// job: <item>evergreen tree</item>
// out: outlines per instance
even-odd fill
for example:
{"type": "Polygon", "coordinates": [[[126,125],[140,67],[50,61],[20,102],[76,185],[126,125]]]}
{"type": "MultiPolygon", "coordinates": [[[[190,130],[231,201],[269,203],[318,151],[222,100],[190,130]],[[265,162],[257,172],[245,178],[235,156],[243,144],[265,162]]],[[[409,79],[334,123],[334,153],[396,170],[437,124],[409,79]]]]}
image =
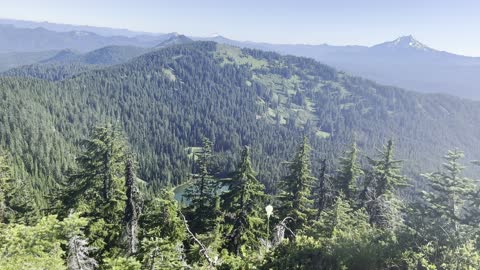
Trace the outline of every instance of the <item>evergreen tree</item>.
{"type": "Polygon", "coordinates": [[[280,211],[283,217],[289,217],[293,219],[293,224],[290,224],[290,228],[295,232],[302,229],[303,227],[312,216],[315,210],[313,208],[313,200],[311,200],[311,191],[315,178],[311,175],[310,162],[310,147],[307,139],[305,136],[302,142],[298,148],[294,158],[290,163],[289,170],[290,170],[289,175],[282,180],[280,184],[282,192],[279,198],[281,202],[281,209],[280,211]]]}
{"type": "Polygon", "coordinates": [[[423,193],[424,197],[427,201],[430,212],[434,217],[444,217],[453,222],[459,222],[463,217],[463,210],[467,198],[474,190],[473,180],[462,176],[462,173],[465,167],[458,162],[464,156],[463,152],[456,150],[447,152],[449,153],[444,157],[445,162],[442,166],[444,170],[432,173],[424,174],[432,191],[423,193]]]}
{"type": "Polygon", "coordinates": [[[213,229],[215,225],[216,214],[219,212],[215,210],[215,206],[219,185],[218,181],[213,177],[212,166],[212,142],[204,137],[202,149],[198,153],[194,153],[194,157],[197,157],[198,170],[198,174],[194,174],[192,186],[186,190],[184,196],[188,200],[187,213],[191,230],[196,233],[204,233],[213,229]]]}
{"type": "Polygon", "coordinates": [[[370,221],[371,223],[381,227],[390,227],[397,223],[399,216],[398,208],[400,207],[399,202],[395,197],[395,192],[397,188],[406,186],[406,178],[400,173],[402,161],[394,159],[393,153],[394,149],[393,141],[390,139],[384,147],[383,151],[379,151],[378,158],[376,159],[368,158],[371,167],[366,176],[364,189],[361,197],[370,215],[370,221]]]}
{"type": "MultiPolygon", "coordinates": [[[[425,212],[427,221],[429,225],[427,228],[428,235],[437,242],[441,246],[445,246],[451,248],[457,248],[468,239],[473,237],[471,229],[462,223],[466,222],[475,220],[475,216],[474,212],[470,211],[470,217],[465,210],[466,207],[477,204],[478,199],[470,197],[474,191],[474,185],[472,180],[461,175],[465,167],[458,161],[464,156],[462,151],[454,150],[449,152],[444,158],[443,170],[432,173],[424,174],[432,191],[422,193],[426,206],[425,212]],[[473,199],[467,203],[467,199],[473,199]]],[[[471,210],[476,208],[467,208],[471,210]]]]}
{"type": "Polygon", "coordinates": [[[95,128],[90,139],[85,140],[82,144],[84,149],[83,153],[77,158],[78,169],[69,176],[68,183],[64,183],[64,194],[62,199],[65,210],[75,209],[81,213],[86,217],[91,217],[91,222],[87,229],[87,235],[90,242],[102,252],[108,251],[119,243],[119,239],[122,229],[122,220],[124,215],[125,205],[124,169],[125,163],[125,143],[123,139],[115,129],[107,126],[95,128]]]}
{"type": "Polygon", "coordinates": [[[330,186],[329,187],[328,177],[326,172],[327,168],[327,163],[325,158],[321,162],[321,166],[320,173],[319,177],[315,186],[313,189],[314,207],[317,212],[317,218],[321,213],[321,212],[327,208],[331,202],[333,198],[332,190],[330,186]]]}
{"type": "Polygon", "coordinates": [[[465,167],[460,162],[464,153],[456,149],[445,154],[441,170],[431,173],[423,174],[427,181],[430,190],[421,192],[421,199],[415,206],[413,214],[408,223],[418,237],[415,244],[419,246],[424,246],[426,250],[425,256],[431,264],[435,265],[440,269],[476,269],[472,266],[480,259],[479,250],[472,249],[471,245],[478,242],[476,236],[478,232],[478,225],[475,210],[475,205],[478,199],[471,197],[474,193],[474,184],[472,180],[462,175],[465,167]]]}
{"type": "Polygon", "coordinates": [[[0,153],[0,223],[19,223],[30,224],[36,221],[38,215],[35,200],[30,186],[24,181],[17,179],[14,175],[12,170],[11,163],[8,158],[0,153]]]}
{"type": "Polygon", "coordinates": [[[226,213],[225,221],[227,234],[226,246],[230,252],[236,255],[244,256],[246,252],[258,247],[260,242],[260,237],[264,236],[264,226],[263,228],[264,219],[262,213],[264,207],[263,203],[265,198],[264,190],[264,186],[256,179],[254,170],[252,168],[250,157],[250,151],[248,147],[245,147],[242,153],[242,157],[240,163],[228,182],[228,191],[222,195],[223,203],[223,208],[226,213]]]}
{"type": "Polygon", "coordinates": [[[358,179],[363,173],[362,169],[361,169],[357,159],[358,154],[358,150],[356,142],[354,141],[350,149],[345,152],[344,156],[340,158],[339,164],[339,168],[337,173],[336,186],[337,191],[343,193],[347,200],[354,200],[356,193],[356,187],[358,179]]]}
{"type": "Polygon", "coordinates": [[[144,269],[154,270],[159,269],[184,269],[185,264],[183,247],[182,243],[186,238],[185,226],[182,219],[179,214],[179,207],[174,198],[173,191],[162,190],[156,197],[145,202],[145,210],[140,219],[141,235],[141,243],[140,256],[144,269]]]}
{"type": "Polygon", "coordinates": [[[7,218],[7,212],[10,211],[7,200],[7,198],[10,194],[12,190],[12,181],[11,170],[9,166],[8,166],[6,162],[6,158],[2,155],[0,153],[0,223],[5,222],[7,218]]]}

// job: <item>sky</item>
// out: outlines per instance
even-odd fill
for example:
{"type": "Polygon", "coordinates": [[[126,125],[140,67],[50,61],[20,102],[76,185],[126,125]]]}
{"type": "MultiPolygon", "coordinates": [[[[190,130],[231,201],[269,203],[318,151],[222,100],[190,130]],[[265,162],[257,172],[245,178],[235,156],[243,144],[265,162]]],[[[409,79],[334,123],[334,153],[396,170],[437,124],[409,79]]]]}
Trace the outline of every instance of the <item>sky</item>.
{"type": "Polygon", "coordinates": [[[152,0],[0,0],[0,18],[17,19],[120,28],[126,28],[132,30],[162,33],[176,32],[194,36],[209,36],[218,34],[232,39],[278,43],[349,45],[372,45],[391,40],[400,36],[412,34],[419,41],[433,48],[470,56],[480,56],[480,1],[476,0],[311,0],[178,0],[174,1],[152,0]]]}

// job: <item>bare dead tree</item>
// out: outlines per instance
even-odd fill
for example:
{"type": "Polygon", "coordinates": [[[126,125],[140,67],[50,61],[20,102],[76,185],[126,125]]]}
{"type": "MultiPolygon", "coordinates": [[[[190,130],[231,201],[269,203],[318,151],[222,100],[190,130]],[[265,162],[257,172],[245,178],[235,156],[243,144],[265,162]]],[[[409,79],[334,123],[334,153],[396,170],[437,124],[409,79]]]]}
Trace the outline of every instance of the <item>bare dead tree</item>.
{"type": "Polygon", "coordinates": [[[94,250],[90,246],[89,248],[87,240],[83,239],[79,236],[74,236],[70,238],[68,245],[68,250],[67,265],[69,270],[93,270],[97,268],[98,264],[94,258],[89,257],[89,253],[94,250]]]}
{"type": "Polygon", "coordinates": [[[294,238],[296,237],[295,233],[286,225],[286,222],[289,220],[293,220],[293,218],[289,217],[287,217],[285,218],[275,226],[274,233],[274,238],[272,242],[272,246],[275,247],[277,246],[284,240],[285,236],[285,231],[288,231],[293,237],[294,238]]]}
{"type": "Polygon", "coordinates": [[[126,204],[124,216],[124,229],[122,238],[126,246],[125,245],[126,254],[129,255],[135,254],[138,250],[138,242],[139,244],[138,235],[139,227],[138,223],[141,211],[141,201],[140,194],[134,183],[135,179],[134,168],[133,160],[129,158],[126,162],[125,167],[125,183],[127,199],[126,204]]]}

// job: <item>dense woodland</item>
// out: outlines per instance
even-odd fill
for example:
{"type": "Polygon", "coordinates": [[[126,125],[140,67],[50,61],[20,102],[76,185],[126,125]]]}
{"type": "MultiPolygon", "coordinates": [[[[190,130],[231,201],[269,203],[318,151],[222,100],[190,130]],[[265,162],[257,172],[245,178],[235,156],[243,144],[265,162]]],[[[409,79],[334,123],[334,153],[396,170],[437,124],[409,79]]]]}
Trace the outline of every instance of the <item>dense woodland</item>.
{"type": "Polygon", "coordinates": [[[0,161],[0,269],[7,269],[476,269],[480,262],[480,252],[478,240],[480,212],[477,187],[474,180],[463,176],[463,152],[456,150],[448,151],[439,171],[422,174],[428,186],[428,191],[420,190],[412,201],[400,195],[411,185],[411,180],[401,174],[402,161],[396,160],[394,142],[390,140],[362,167],[359,162],[359,150],[355,142],[339,157],[337,170],[329,172],[326,161],[322,161],[321,173],[315,176],[312,172],[309,139],[300,140],[286,165],[287,169],[276,194],[267,193],[264,185],[257,179],[249,147],[244,147],[237,165],[226,177],[218,177],[218,168],[211,141],[205,138],[202,147],[195,151],[190,183],[180,202],[174,199],[173,190],[168,188],[152,193],[136,175],[136,160],[120,131],[109,126],[93,128],[90,138],[81,142],[81,153],[76,159],[77,165],[49,196],[49,208],[38,209],[21,179],[17,178],[11,166],[11,157],[3,156],[0,161]]]}
{"type": "MultiPolygon", "coordinates": [[[[480,142],[479,131],[480,103],[441,95],[422,95],[347,75],[310,59],[220,45],[210,42],[189,42],[155,50],[118,65],[89,65],[75,61],[38,64],[9,71],[0,76],[0,222],[0,269],[433,269],[475,269],[480,263],[480,247],[477,241],[479,212],[475,174],[480,142]]],[[[130,56],[127,48],[116,50],[130,56]]]]}

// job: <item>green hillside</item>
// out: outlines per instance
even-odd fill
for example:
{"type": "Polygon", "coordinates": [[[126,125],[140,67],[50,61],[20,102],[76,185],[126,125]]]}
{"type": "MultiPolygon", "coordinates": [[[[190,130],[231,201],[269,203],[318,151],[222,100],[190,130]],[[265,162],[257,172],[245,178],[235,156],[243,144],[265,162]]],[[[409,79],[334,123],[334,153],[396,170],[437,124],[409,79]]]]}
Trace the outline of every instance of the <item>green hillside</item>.
{"type": "MultiPolygon", "coordinates": [[[[456,147],[466,150],[467,158],[476,159],[479,152],[478,122],[480,115],[480,107],[478,103],[440,95],[423,95],[377,84],[341,73],[310,59],[279,55],[274,53],[236,48],[207,42],[170,47],[146,54],[126,64],[90,71],[59,82],[10,77],[0,78],[2,107],[7,109],[0,112],[3,126],[0,130],[1,146],[16,154],[29,174],[55,179],[62,177],[62,171],[70,166],[74,155],[71,151],[77,141],[87,136],[89,127],[111,121],[125,131],[132,149],[139,154],[140,177],[156,185],[181,183],[188,175],[189,162],[184,148],[197,145],[204,136],[214,140],[216,150],[234,158],[242,145],[251,145],[260,171],[260,178],[272,190],[281,173],[280,163],[292,149],[295,140],[304,134],[311,138],[315,153],[314,164],[322,157],[335,157],[355,136],[361,149],[369,154],[388,138],[393,138],[399,146],[399,157],[412,161],[406,167],[413,172],[418,167],[431,167],[444,150],[456,147]]],[[[223,165],[225,169],[233,167],[234,160],[228,160],[223,165]]]]}
{"type": "Polygon", "coordinates": [[[166,47],[141,55],[123,64],[75,70],[71,62],[50,64],[56,69],[24,67],[0,77],[0,245],[0,269],[20,269],[34,265],[48,269],[64,269],[81,263],[71,259],[73,253],[92,269],[99,263],[101,269],[453,269],[471,269],[480,262],[475,237],[478,233],[479,203],[474,181],[462,176],[463,164],[480,156],[480,103],[442,95],[425,95],[385,86],[340,72],[311,59],[221,45],[211,42],[194,42],[166,47]],[[180,188],[184,198],[174,199],[173,188],[186,183],[180,188]]]}

